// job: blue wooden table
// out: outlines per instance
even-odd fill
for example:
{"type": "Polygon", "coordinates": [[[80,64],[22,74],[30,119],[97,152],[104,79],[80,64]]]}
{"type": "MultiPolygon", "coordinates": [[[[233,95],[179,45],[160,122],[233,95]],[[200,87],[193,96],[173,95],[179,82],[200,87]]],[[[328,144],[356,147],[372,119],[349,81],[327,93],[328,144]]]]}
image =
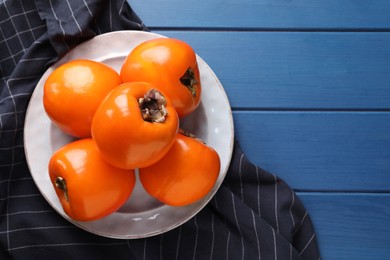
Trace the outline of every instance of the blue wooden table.
{"type": "Polygon", "coordinates": [[[145,0],[139,1],[129,0],[130,4],[148,27],[154,32],[187,41],[215,72],[224,87],[232,106],[236,136],[246,154],[252,162],[284,179],[299,195],[312,218],[317,233],[322,259],[390,259],[390,0],[346,0],[299,1],[287,0],[145,0]]]}

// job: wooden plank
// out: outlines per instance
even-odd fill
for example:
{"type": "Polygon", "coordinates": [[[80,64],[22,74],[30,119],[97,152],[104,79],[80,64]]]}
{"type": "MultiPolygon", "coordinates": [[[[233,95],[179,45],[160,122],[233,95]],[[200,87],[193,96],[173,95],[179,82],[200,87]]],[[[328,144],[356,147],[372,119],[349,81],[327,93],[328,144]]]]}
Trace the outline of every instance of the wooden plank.
{"type": "Polygon", "coordinates": [[[234,111],[235,134],[248,158],[257,165],[281,177],[295,189],[300,190],[353,191],[390,191],[390,112],[286,112],[234,111]]]}
{"type": "Polygon", "coordinates": [[[368,259],[373,260],[377,260],[388,259],[390,255],[390,224],[390,194],[344,194],[304,193],[298,193],[310,215],[317,233],[317,238],[320,245],[321,258],[328,260],[364,260],[368,259]]]}
{"type": "Polygon", "coordinates": [[[231,0],[227,1],[211,0],[191,0],[187,1],[175,0],[149,0],[135,1],[129,0],[130,4],[149,28],[159,27],[220,28],[232,28],[273,29],[277,28],[288,29],[357,29],[390,29],[390,3],[385,0],[350,0],[346,1],[330,0],[317,1],[305,0],[296,1],[254,0],[231,0]]]}
{"type": "Polygon", "coordinates": [[[329,109],[390,110],[390,33],[303,33],[281,32],[208,32],[178,31],[155,31],[170,37],[174,37],[187,41],[214,71],[222,83],[229,97],[232,107],[237,108],[278,109],[329,109]]]}

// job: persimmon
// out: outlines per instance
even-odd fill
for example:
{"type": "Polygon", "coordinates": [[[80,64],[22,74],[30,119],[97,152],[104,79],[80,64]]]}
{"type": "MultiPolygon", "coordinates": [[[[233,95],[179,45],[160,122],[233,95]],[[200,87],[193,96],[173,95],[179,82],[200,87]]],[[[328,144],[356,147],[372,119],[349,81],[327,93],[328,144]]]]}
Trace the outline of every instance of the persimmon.
{"type": "Polygon", "coordinates": [[[70,218],[80,221],[90,221],[102,218],[114,212],[124,204],[132,194],[135,184],[135,174],[134,170],[126,170],[114,167],[103,159],[97,149],[95,144],[91,138],[85,138],[67,144],[55,152],[50,159],[48,168],[50,179],[62,206],[65,212],[70,218]]]}
{"type": "Polygon", "coordinates": [[[194,203],[208,194],[216,183],[220,170],[220,159],[218,154],[215,150],[198,139],[179,132],[176,137],[173,145],[166,155],[160,160],[154,164],[148,167],[139,169],[139,174],[140,180],[144,188],[151,196],[168,205],[173,206],[185,206],[194,203]]]}
{"type": "Polygon", "coordinates": [[[167,94],[171,99],[179,117],[183,117],[189,114],[196,109],[200,102],[201,96],[201,83],[199,70],[196,55],[192,47],[182,40],[171,38],[155,38],[157,39],[148,40],[136,46],[127,56],[121,68],[120,75],[124,82],[138,81],[142,81],[151,83],[167,94]]]}
{"type": "Polygon", "coordinates": [[[114,69],[103,63],[91,60],[72,60],[61,65],[50,74],[45,82],[44,87],[43,102],[45,110],[47,114],[54,124],[68,134],[80,138],[91,137],[91,124],[93,116],[99,104],[111,90],[122,83],[120,76],[114,69]]]}
{"type": "Polygon", "coordinates": [[[155,88],[152,84],[144,82],[131,82],[122,84],[109,93],[99,106],[92,121],[92,137],[95,141],[99,150],[104,158],[110,163],[120,168],[131,169],[149,166],[159,160],[166,154],[173,143],[179,126],[179,119],[170,99],[162,92],[155,88]]]}

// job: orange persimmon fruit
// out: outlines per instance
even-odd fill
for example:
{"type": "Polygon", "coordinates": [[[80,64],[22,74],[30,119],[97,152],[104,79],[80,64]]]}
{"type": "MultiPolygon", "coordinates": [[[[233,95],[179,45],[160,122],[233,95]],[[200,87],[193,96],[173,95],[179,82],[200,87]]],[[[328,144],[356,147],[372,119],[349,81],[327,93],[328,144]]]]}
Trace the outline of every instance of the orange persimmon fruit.
{"type": "Polygon", "coordinates": [[[166,154],[173,143],[179,127],[179,119],[170,99],[151,84],[144,82],[131,82],[122,84],[109,93],[106,98],[102,101],[93,118],[91,131],[98,148],[104,159],[118,168],[131,169],[146,167],[156,162],[166,154]]]}
{"type": "Polygon", "coordinates": [[[120,73],[123,82],[142,81],[151,83],[164,92],[170,97],[177,112],[180,118],[192,113],[198,106],[201,98],[201,85],[200,74],[198,66],[196,54],[191,46],[182,40],[171,38],[155,38],[157,39],[148,40],[136,46],[127,56],[121,68],[120,73]]]}
{"type": "Polygon", "coordinates": [[[48,77],[44,84],[43,102],[45,111],[53,123],[62,130],[68,134],[80,138],[91,137],[91,123],[94,113],[101,102],[110,91],[122,83],[120,76],[114,69],[101,62],[90,60],[72,60],[61,65],[54,70],[48,77]]]}
{"type": "Polygon", "coordinates": [[[119,209],[128,199],[132,193],[136,182],[134,170],[126,170],[117,168],[106,162],[101,156],[97,149],[95,144],[91,138],[84,138],[67,144],[55,152],[50,159],[48,167],[50,179],[61,204],[65,212],[70,218],[80,221],[90,221],[99,219],[109,215],[119,209]]]}
{"type": "Polygon", "coordinates": [[[208,194],[214,186],[217,180],[220,170],[220,159],[218,154],[215,150],[198,139],[179,132],[176,137],[173,145],[166,155],[156,163],[148,167],[139,169],[139,178],[144,188],[151,196],[168,205],[173,206],[185,206],[196,202],[208,194]]]}

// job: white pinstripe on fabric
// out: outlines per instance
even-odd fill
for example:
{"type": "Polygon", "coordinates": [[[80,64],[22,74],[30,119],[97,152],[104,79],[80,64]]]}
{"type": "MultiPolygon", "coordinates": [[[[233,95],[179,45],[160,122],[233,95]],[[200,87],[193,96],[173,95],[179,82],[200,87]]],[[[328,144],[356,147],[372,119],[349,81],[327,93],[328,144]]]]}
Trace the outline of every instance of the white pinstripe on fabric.
{"type": "MultiPolygon", "coordinates": [[[[25,161],[21,162],[16,162],[8,164],[3,164],[0,166],[4,167],[17,166],[23,164],[25,164],[25,161]]],[[[3,200],[7,200],[7,198],[3,198],[5,199],[0,199],[3,200]]],[[[11,198],[13,197],[8,197],[11,198]]]]}
{"type": "MultiPolygon", "coordinates": [[[[11,182],[23,181],[28,180],[32,180],[32,177],[30,176],[26,177],[18,178],[11,180],[11,182]]],[[[24,146],[18,146],[17,147],[21,148],[24,146]]]]}
{"type": "Polygon", "coordinates": [[[15,66],[17,63],[15,60],[13,55],[11,54],[12,52],[7,40],[5,38],[5,36],[2,29],[1,28],[0,26],[0,32],[2,36],[2,38],[4,38],[5,40],[1,42],[4,42],[6,45],[8,52],[12,55],[9,57],[11,57],[14,63],[15,66]]]}
{"type": "Polygon", "coordinates": [[[315,236],[315,234],[312,235],[312,236],[304,247],[300,253],[300,255],[302,255],[310,244],[311,243],[315,236]]]}
{"type": "Polygon", "coordinates": [[[257,212],[258,210],[257,214],[261,217],[261,210],[260,203],[261,205],[260,189],[261,184],[260,182],[259,173],[259,169],[256,165],[255,167],[256,174],[257,186],[257,212]]]}
{"type": "Polygon", "coordinates": [[[226,243],[226,256],[228,260],[229,258],[229,250],[230,238],[231,234],[229,230],[226,243]]]}
{"type": "MultiPolygon", "coordinates": [[[[11,216],[21,214],[35,214],[48,213],[53,211],[51,210],[40,210],[38,211],[22,211],[10,213],[8,213],[8,216],[11,216]]],[[[1,214],[0,217],[7,215],[5,214],[1,214]]],[[[12,230],[8,231],[10,232],[14,231],[12,230]]]]}
{"type": "Polygon", "coordinates": [[[251,211],[253,223],[255,234],[257,246],[258,254],[258,259],[261,260],[261,256],[260,243],[258,232],[256,226],[256,221],[255,216],[253,212],[254,211],[251,211]]]}
{"type": "Polygon", "coordinates": [[[147,241],[145,238],[144,242],[143,255],[143,259],[146,260],[146,247],[147,241]]]}
{"type": "Polygon", "coordinates": [[[241,200],[244,201],[243,189],[242,176],[242,162],[244,155],[243,153],[240,158],[239,165],[239,172],[240,184],[241,200]]]}
{"type": "Polygon", "coordinates": [[[119,10],[119,13],[122,13],[123,11],[124,6],[127,1],[128,0],[122,0],[122,2],[121,6],[119,10]]]}
{"type": "MultiPolygon", "coordinates": [[[[23,3],[21,6],[23,13],[25,19],[28,25],[28,26],[30,29],[33,28],[32,27],[28,18],[27,17],[27,13],[23,5],[23,3]]],[[[32,31],[32,30],[30,30],[30,32],[35,42],[36,38],[33,32],[32,31]]]]}
{"type": "MultiPolygon", "coordinates": [[[[238,221],[236,209],[234,200],[233,193],[232,194],[232,201],[233,207],[232,207],[236,223],[241,239],[242,257],[241,259],[244,259],[245,251],[244,240],[240,225],[239,221],[238,221]]],[[[242,178],[242,159],[243,161],[244,154],[242,154],[240,158],[239,169],[240,184],[241,194],[241,199],[244,203],[243,187],[242,178]]]]}
{"type": "Polygon", "coordinates": [[[10,251],[12,251],[29,248],[52,247],[57,247],[76,246],[81,246],[85,245],[89,246],[93,245],[94,246],[112,246],[119,245],[123,245],[127,244],[123,242],[118,242],[116,243],[68,243],[50,244],[46,244],[32,245],[22,246],[18,247],[10,248],[10,251]]]}
{"type": "MultiPolygon", "coordinates": [[[[29,96],[28,93],[18,93],[20,94],[16,94],[8,96],[0,100],[0,104],[7,100],[8,99],[14,100],[12,99],[20,97],[22,97],[20,96],[27,97],[29,96]]],[[[14,112],[6,112],[4,113],[0,114],[2,115],[7,115],[14,114],[14,112]]],[[[8,80],[8,83],[10,83],[11,81],[12,80],[8,80]]],[[[18,112],[21,113],[25,111],[20,111],[22,112],[18,112]]],[[[8,85],[10,84],[6,84],[8,85]]]]}
{"type": "MultiPolygon", "coordinates": [[[[7,130],[2,130],[0,134],[0,136],[5,133],[13,133],[15,130],[20,131],[24,129],[21,126],[20,128],[16,128],[8,130],[6,129],[7,130]]],[[[15,147],[13,146],[11,147],[2,147],[1,151],[2,150],[9,150],[17,148],[22,148],[18,146],[19,147],[15,147]]],[[[5,164],[1,164],[0,167],[3,166],[7,165],[5,164]]],[[[0,116],[0,120],[2,123],[1,118],[1,114],[0,116]]]]}
{"type": "MultiPolygon", "coordinates": [[[[26,15],[27,14],[37,12],[37,9],[33,9],[31,10],[25,11],[21,13],[14,14],[9,16],[7,16],[7,18],[0,21],[0,24],[8,21],[14,18],[18,18],[16,17],[24,15],[25,17],[26,15]]],[[[2,3],[6,2],[4,1],[2,2],[0,3],[2,3]]]]}
{"type": "Polygon", "coordinates": [[[214,250],[215,237],[214,222],[214,214],[212,214],[211,217],[211,223],[212,239],[210,254],[210,258],[208,259],[212,260],[212,258],[214,250]]]}
{"type": "Polygon", "coordinates": [[[59,21],[59,25],[62,32],[62,41],[65,47],[69,50],[70,50],[70,49],[69,45],[65,42],[65,36],[66,34],[64,29],[62,25],[62,21],[58,19],[58,17],[54,9],[52,2],[52,0],[49,0],[49,5],[50,3],[51,10],[55,18],[59,21]]]}
{"type": "Polygon", "coordinates": [[[195,238],[193,255],[192,259],[195,260],[196,258],[197,245],[198,243],[199,230],[197,222],[197,220],[196,216],[193,217],[196,231],[195,234],[195,238]]]}
{"type": "MultiPolygon", "coordinates": [[[[23,48],[23,52],[25,52],[26,49],[23,43],[23,42],[20,37],[20,34],[19,33],[15,35],[17,36],[17,37],[20,43],[20,44],[23,48]]],[[[4,5],[6,12],[7,10],[8,16],[10,16],[10,13],[7,6],[7,2],[5,2],[4,5]]],[[[10,20],[15,31],[17,31],[17,29],[14,22],[12,18],[10,20]]]]}
{"type": "Polygon", "coordinates": [[[179,231],[177,239],[177,243],[176,250],[175,260],[178,260],[179,250],[180,246],[181,236],[182,227],[180,226],[178,231],[179,231]]]}
{"type": "Polygon", "coordinates": [[[51,57],[40,57],[38,58],[31,58],[33,59],[29,58],[24,58],[20,59],[19,63],[22,62],[29,62],[34,61],[45,60],[47,61],[53,58],[51,57]]]}
{"type": "Polygon", "coordinates": [[[295,194],[293,190],[291,190],[292,198],[291,204],[289,209],[292,223],[292,226],[295,226],[295,222],[292,211],[292,208],[294,204],[295,200],[295,194]]]}
{"type": "Polygon", "coordinates": [[[71,15],[79,31],[81,36],[83,36],[83,32],[80,26],[80,25],[74,15],[74,13],[72,9],[69,1],[67,0],[66,1],[66,2],[68,6],[71,13],[71,15]]]}
{"type": "Polygon", "coordinates": [[[112,13],[111,8],[112,4],[111,0],[109,0],[109,16],[110,30],[112,30],[113,29],[112,24],[113,24],[112,21],[112,13]]]}
{"type": "MultiPolygon", "coordinates": [[[[7,232],[11,233],[16,232],[25,232],[29,230],[40,230],[44,229],[48,230],[53,229],[58,229],[69,228],[73,229],[77,227],[67,226],[55,226],[51,227],[49,226],[45,226],[43,227],[39,227],[27,228],[15,229],[7,231],[7,232]]],[[[1,233],[6,233],[4,232],[0,232],[1,233]]]]}
{"type": "Polygon", "coordinates": [[[277,260],[277,251],[276,236],[275,231],[272,227],[273,241],[274,247],[273,245],[274,251],[274,259],[277,260]]]}
{"type": "Polygon", "coordinates": [[[19,56],[19,55],[24,53],[24,51],[19,51],[21,52],[18,52],[8,57],[1,60],[0,61],[1,62],[2,62],[8,59],[13,59],[15,62],[15,57],[19,56]]]}
{"type": "MultiPolygon", "coordinates": [[[[31,29],[26,30],[22,30],[18,31],[18,34],[22,34],[24,33],[31,32],[32,35],[35,35],[32,32],[36,30],[41,29],[47,27],[44,25],[40,26],[37,26],[31,29]]],[[[15,38],[19,37],[17,35],[13,35],[7,38],[4,38],[4,35],[3,37],[4,39],[0,41],[0,43],[4,43],[14,38],[15,38]]],[[[26,50],[22,50],[18,53],[24,53],[25,51],[26,50]]]]}
{"type": "Polygon", "coordinates": [[[237,218],[237,214],[234,199],[234,195],[235,194],[231,193],[232,201],[232,208],[236,224],[237,229],[238,229],[241,240],[241,241],[242,259],[244,259],[245,248],[244,245],[244,240],[239,222],[237,218]]]}
{"type": "Polygon", "coordinates": [[[83,0],[83,2],[87,9],[89,14],[90,14],[91,18],[93,15],[88,5],[85,0],[83,0]]]}
{"type": "Polygon", "coordinates": [[[308,214],[307,211],[306,211],[304,215],[301,220],[301,221],[294,231],[292,235],[294,236],[299,230],[302,226],[304,221],[305,221],[306,218],[308,214]]]}
{"type": "MultiPolygon", "coordinates": [[[[8,199],[15,199],[22,198],[35,197],[39,197],[42,195],[39,193],[35,194],[31,194],[21,195],[17,195],[9,196],[8,199]]],[[[9,214],[10,213],[6,214],[9,215],[9,214]]]]}
{"type": "Polygon", "coordinates": [[[275,214],[276,230],[277,233],[279,233],[279,226],[278,209],[278,183],[277,178],[274,174],[273,176],[275,181],[274,189],[275,187],[275,206],[274,204],[275,208],[274,207],[275,214]]]}

